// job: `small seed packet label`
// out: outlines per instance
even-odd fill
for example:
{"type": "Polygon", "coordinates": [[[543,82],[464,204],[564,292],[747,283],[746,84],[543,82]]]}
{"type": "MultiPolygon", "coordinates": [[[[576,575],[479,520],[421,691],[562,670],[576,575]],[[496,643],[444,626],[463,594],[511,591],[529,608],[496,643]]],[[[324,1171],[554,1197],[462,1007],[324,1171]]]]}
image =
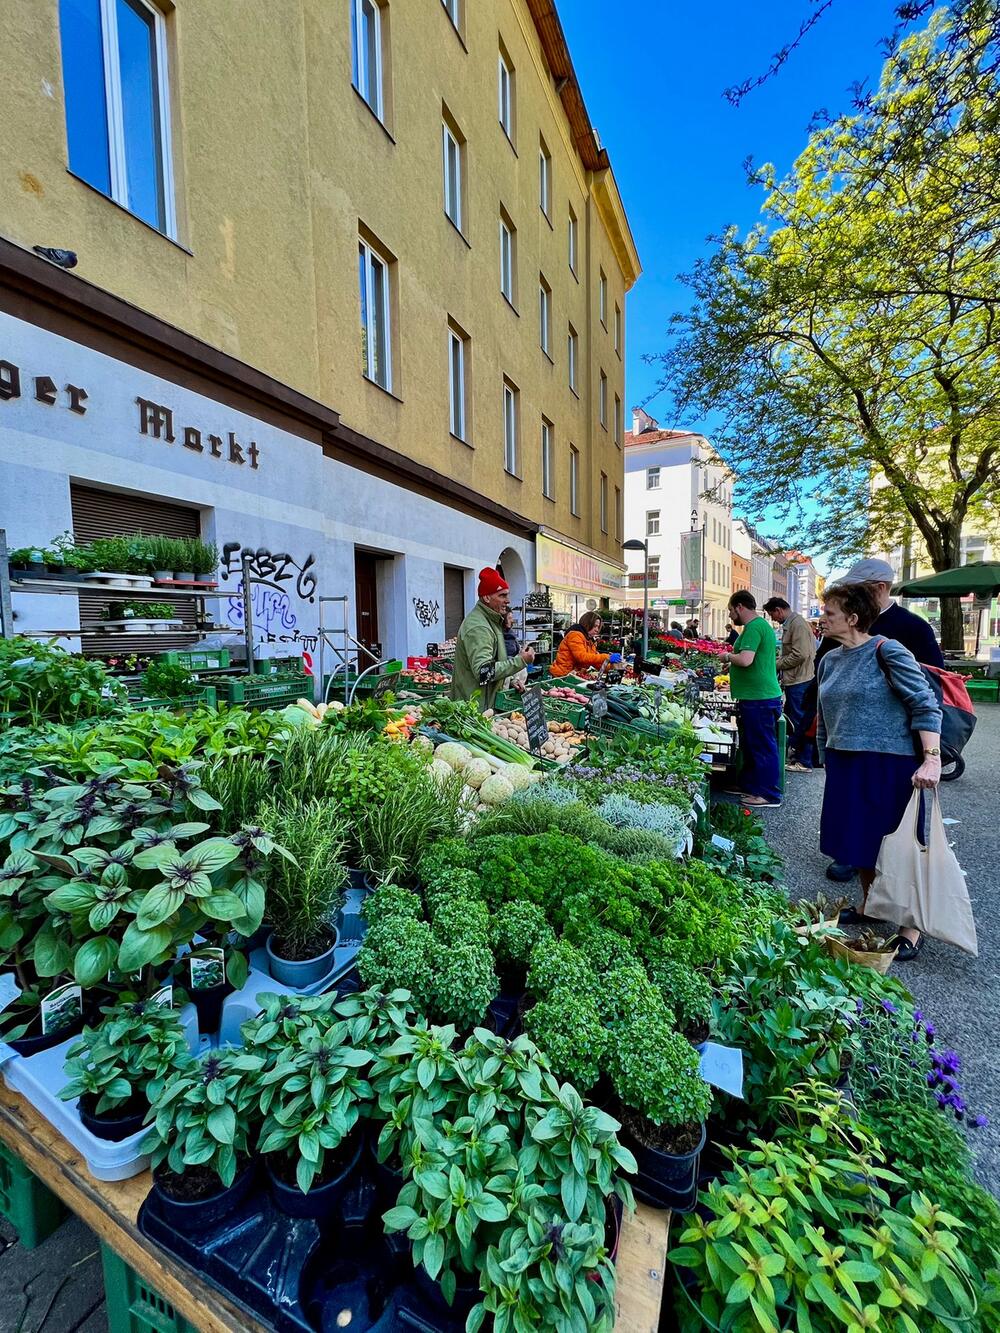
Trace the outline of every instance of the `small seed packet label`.
{"type": "Polygon", "coordinates": [[[22,990],[12,973],[0,974],[0,1011],[5,1009],[22,994],[22,990]]]}
{"type": "Polygon", "coordinates": [[[168,984],[157,991],[150,999],[151,1004],[169,1008],[173,1007],[173,988],[172,984],[168,984]]]}
{"type": "Polygon", "coordinates": [[[191,987],[194,990],[205,990],[224,983],[225,977],[225,957],[223,948],[203,948],[189,954],[189,963],[191,987]]]}
{"type": "Polygon", "coordinates": [[[743,1053],[741,1049],[726,1047],[711,1041],[705,1041],[699,1048],[701,1077],[709,1084],[737,1098],[743,1098],[743,1053]]]}
{"type": "Polygon", "coordinates": [[[40,1011],[42,1034],[49,1035],[67,1029],[82,1017],[82,988],[78,985],[69,983],[54,990],[40,1002],[40,1011]]]}

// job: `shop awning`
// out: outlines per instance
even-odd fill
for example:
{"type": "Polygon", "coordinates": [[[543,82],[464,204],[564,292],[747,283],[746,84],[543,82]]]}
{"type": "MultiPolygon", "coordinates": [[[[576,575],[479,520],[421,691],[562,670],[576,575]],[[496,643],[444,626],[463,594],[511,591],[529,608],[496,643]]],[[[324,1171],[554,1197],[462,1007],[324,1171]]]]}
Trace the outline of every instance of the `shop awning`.
{"type": "Polygon", "coordinates": [[[1000,562],[980,562],[944,571],[894,586],[893,593],[913,597],[940,597],[973,595],[982,599],[997,597],[1000,593],[1000,562]]]}

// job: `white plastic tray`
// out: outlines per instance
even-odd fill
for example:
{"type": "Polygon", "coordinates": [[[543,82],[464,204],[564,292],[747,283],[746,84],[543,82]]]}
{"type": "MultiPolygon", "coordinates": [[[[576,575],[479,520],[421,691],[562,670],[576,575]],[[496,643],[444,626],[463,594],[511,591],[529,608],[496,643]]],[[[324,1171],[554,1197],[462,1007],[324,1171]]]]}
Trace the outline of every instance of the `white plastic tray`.
{"type": "MultiPolygon", "coordinates": [[[[138,1174],[148,1166],[148,1156],[140,1152],[140,1146],[148,1131],[148,1126],[118,1143],[91,1134],[81,1123],[76,1102],[62,1101],[58,1095],[67,1082],[64,1066],[67,1051],[75,1037],[70,1039],[28,1058],[14,1054],[3,1065],[3,1077],[7,1086],[23,1095],[39,1113],[45,1117],[84,1158],[91,1174],[100,1181],[120,1181],[138,1174]]],[[[193,1052],[200,1046],[195,1006],[188,1004],[178,1013],[193,1052]]],[[[10,1048],[0,1043],[0,1061],[10,1048]]]]}

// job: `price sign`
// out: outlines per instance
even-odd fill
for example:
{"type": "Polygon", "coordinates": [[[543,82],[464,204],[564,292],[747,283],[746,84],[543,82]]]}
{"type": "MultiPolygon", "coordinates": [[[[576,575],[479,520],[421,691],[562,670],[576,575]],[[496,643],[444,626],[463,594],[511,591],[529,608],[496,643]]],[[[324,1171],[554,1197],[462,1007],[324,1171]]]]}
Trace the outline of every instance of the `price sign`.
{"type": "Polygon", "coordinates": [[[592,691],[591,708],[592,716],[595,721],[599,721],[606,716],[608,711],[607,692],[606,687],[601,688],[596,688],[592,691]]]}
{"type": "Polygon", "coordinates": [[[549,738],[547,721],[544,710],[544,703],[540,687],[535,686],[523,695],[522,706],[528,737],[529,747],[532,751],[539,752],[542,746],[549,738]]]}
{"type": "Polygon", "coordinates": [[[398,673],[387,673],[379,676],[372,693],[372,698],[376,701],[387,693],[392,692],[396,687],[398,680],[398,673]]]}

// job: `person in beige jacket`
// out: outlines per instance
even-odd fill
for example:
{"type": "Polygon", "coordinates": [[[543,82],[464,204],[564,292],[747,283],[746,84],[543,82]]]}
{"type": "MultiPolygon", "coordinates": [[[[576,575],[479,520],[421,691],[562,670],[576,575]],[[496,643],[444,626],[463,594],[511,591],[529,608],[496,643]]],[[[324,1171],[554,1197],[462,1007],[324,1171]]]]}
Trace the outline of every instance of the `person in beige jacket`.
{"type": "Polygon", "coordinates": [[[805,696],[815,674],[814,662],[816,651],[816,640],[808,623],[799,613],[792,611],[786,600],[773,596],[763,607],[774,623],[782,628],[782,640],[777,660],[777,668],[781,678],[785,699],[785,711],[789,724],[789,741],[790,759],[786,766],[790,772],[812,772],[814,764],[814,740],[805,734],[813,719],[806,716],[805,696]]]}

